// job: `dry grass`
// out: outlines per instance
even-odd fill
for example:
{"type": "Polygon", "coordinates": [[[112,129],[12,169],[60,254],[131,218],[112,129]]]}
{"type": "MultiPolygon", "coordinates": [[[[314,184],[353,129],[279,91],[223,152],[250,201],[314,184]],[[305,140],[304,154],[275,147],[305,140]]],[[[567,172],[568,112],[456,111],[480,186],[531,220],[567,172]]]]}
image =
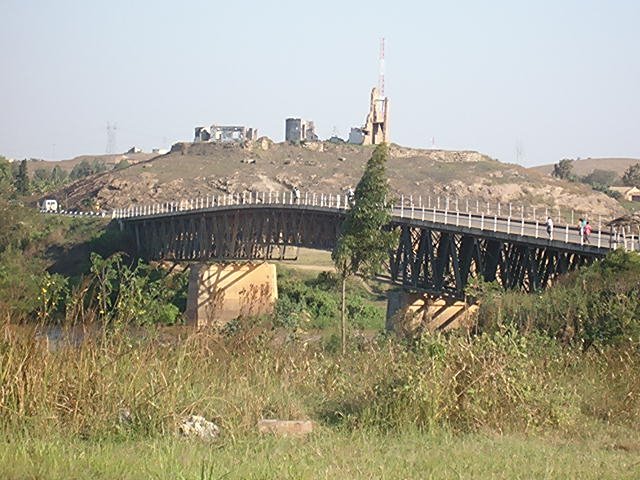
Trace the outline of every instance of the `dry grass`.
{"type": "Polygon", "coordinates": [[[177,328],[170,333],[159,329],[86,332],[84,341],[51,343],[5,324],[0,343],[0,466],[4,478],[412,478],[637,478],[640,464],[638,433],[640,417],[640,361],[636,351],[620,348],[587,355],[544,339],[509,333],[476,337],[427,337],[410,348],[391,339],[352,342],[352,349],[344,358],[272,331],[268,324],[246,323],[229,337],[177,328]],[[191,413],[203,415],[221,425],[223,437],[214,447],[179,439],[175,434],[178,420],[191,413]],[[276,439],[255,433],[258,418],[313,419],[318,426],[307,440],[276,439]],[[121,420],[125,409],[131,413],[130,420],[121,420]]]}
{"type": "Polygon", "coordinates": [[[124,332],[98,333],[78,345],[51,345],[5,327],[0,345],[0,428],[7,434],[20,431],[68,433],[92,438],[116,434],[153,436],[173,431],[178,419],[194,412],[217,420],[230,436],[252,432],[257,420],[262,417],[309,418],[326,425],[394,430],[411,425],[428,431],[567,432],[592,419],[633,427],[640,419],[639,358],[619,350],[593,357],[565,349],[545,340],[533,340],[515,334],[483,336],[475,339],[431,337],[411,350],[393,341],[355,344],[352,353],[343,358],[296,342],[282,342],[282,336],[265,325],[245,323],[232,337],[223,338],[206,332],[192,333],[179,341],[150,330],[131,335],[124,332]],[[118,421],[122,408],[131,411],[133,421],[124,425],[118,421]]]}

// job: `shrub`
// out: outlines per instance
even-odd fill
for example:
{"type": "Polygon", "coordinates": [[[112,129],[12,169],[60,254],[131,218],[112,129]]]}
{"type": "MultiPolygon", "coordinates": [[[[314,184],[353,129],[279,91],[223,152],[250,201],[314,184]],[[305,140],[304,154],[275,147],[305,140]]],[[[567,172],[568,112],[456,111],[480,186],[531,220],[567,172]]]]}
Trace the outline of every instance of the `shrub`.
{"type": "Polygon", "coordinates": [[[601,261],[571,274],[543,292],[534,295],[518,292],[499,292],[495,290],[479,293],[480,307],[477,326],[479,331],[497,331],[505,326],[514,325],[522,332],[536,331],[569,342],[579,342],[585,349],[625,343],[640,344],[640,254],[616,249],[601,261]]]}

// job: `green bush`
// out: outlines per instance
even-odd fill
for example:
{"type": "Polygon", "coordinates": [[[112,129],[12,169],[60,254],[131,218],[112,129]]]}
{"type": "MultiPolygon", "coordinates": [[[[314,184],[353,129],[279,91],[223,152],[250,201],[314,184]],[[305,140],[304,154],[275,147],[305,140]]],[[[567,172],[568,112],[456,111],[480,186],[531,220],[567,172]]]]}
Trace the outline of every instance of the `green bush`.
{"type": "MultiPolygon", "coordinates": [[[[279,292],[279,298],[276,304],[274,320],[275,325],[285,327],[293,330],[301,328],[326,329],[336,325],[340,315],[340,304],[339,281],[336,275],[330,272],[322,272],[315,278],[305,281],[286,275],[281,275],[278,280],[279,292]]],[[[369,295],[359,283],[354,282],[349,284],[348,288],[350,292],[347,303],[347,316],[354,326],[359,329],[379,329],[384,323],[384,311],[370,302],[369,295]]]]}
{"type": "Polygon", "coordinates": [[[593,346],[597,348],[631,342],[640,346],[640,254],[616,249],[601,261],[568,275],[551,288],[534,295],[518,292],[503,292],[493,289],[481,291],[479,295],[480,305],[477,328],[481,331],[498,331],[505,326],[514,325],[522,332],[536,331],[569,342],[579,342],[585,350],[593,346]]]}

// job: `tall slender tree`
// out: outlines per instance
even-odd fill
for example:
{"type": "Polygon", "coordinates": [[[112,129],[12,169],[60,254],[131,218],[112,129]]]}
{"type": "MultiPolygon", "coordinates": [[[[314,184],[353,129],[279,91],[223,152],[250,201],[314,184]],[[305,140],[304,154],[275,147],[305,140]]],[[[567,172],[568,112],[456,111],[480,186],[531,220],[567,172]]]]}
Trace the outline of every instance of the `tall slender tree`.
{"type": "Polygon", "coordinates": [[[355,190],[354,203],[348,212],[335,248],[332,254],[332,258],[341,278],[341,327],[342,353],[346,352],[347,321],[346,314],[346,279],[352,275],[371,276],[379,272],[385,259],[389,259],[389,253],[393,245],[395,233],[384,228],[390,221],[389,189],[386,174],[386,163],[389,149],[385,143],[376,147],[355,190]]]}
{"type": "Polygon", "coordinates": [[[29,192],[29,185],[28,168],[27,159],[21,160],[15,180],[15,186],[17,193],[24,195],[29,192]]]}

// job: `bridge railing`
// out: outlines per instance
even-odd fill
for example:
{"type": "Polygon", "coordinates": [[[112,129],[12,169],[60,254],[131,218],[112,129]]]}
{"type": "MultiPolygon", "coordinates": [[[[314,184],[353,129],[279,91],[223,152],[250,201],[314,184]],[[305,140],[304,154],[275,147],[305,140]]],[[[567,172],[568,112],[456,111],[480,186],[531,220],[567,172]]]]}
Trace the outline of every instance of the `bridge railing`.
{"type": "Polygon", "coordinates": [[[536,219],[542,222],[551,217],[556,224],[561,225],[567,224],[575,226],[580,218],[593,221],[597,220],[599,227],[608,220],[600,215],[595,216],[584,210],[555,207],[543,207],[527,205],[516,202],[489,202],[469,197],[433,195],[416,196],[412,195],[405,196],[401,194],[398,204],[407,208],[420,209],[424,207],[430,210],[434,207],[438,210],[457,211],[464,213],[471,212],[479,215],[483,213],[487,216],[496,215],[500,218],[515,218],[535,221],[536,219]]]}
{"type": "MultiPolygon", "coordinates": [[[[490,231],[537,238],[546,238],[567,243],[585,245],[585,238],[574,225],[575,210],[571,210],[569,215],[558,208],[527,207],[523,204],[505,203],[497,202],[492,204],[475,200],[444,196],[407,196],[401,195],[392,206],[392,214],[403,219],[429,221],[490,231]],[[545,224],[547,217],[551,217],[555,223],[552,234],[548,237],[545,224]]],[[[173,213],[243,205],[272,205],[309,206],[342,210],[348,209],[350,205],[349,194],[330,194],[308,191],[303,192],[289,191],[247,191],[240,193],[226,193],[176,201],[131,206],[124,209],[114,209],[110,216],[115,219],[122,219],[172,214],[173,213]]],[[[589,245],[601,248],[622,248],[633,250],[640,248],[640,230],[635,232],[628,228],[603,231],[603,218],[598,216],[597,227],[593,226],[592,236],[589,240],[589,245]]],[[[589,219],[588,214],[581,214],[581,218],[589,219]]]]}
{"type": "Polygon", "coordinates": [[[111,216],[115,219],[120,219],[144,216],[148,216],[195,210],[199,210],[222,207],[245,205],[294,205],[313,206],[346,210],[349,205],[348,195],[307,192],[296,195],[292,192],[267,191],[269,192],[247,192],[230,194],[210,195],[203,197],[177,201],[140,205],[133,205],[127,208],[113,210],[111,216]]]}

